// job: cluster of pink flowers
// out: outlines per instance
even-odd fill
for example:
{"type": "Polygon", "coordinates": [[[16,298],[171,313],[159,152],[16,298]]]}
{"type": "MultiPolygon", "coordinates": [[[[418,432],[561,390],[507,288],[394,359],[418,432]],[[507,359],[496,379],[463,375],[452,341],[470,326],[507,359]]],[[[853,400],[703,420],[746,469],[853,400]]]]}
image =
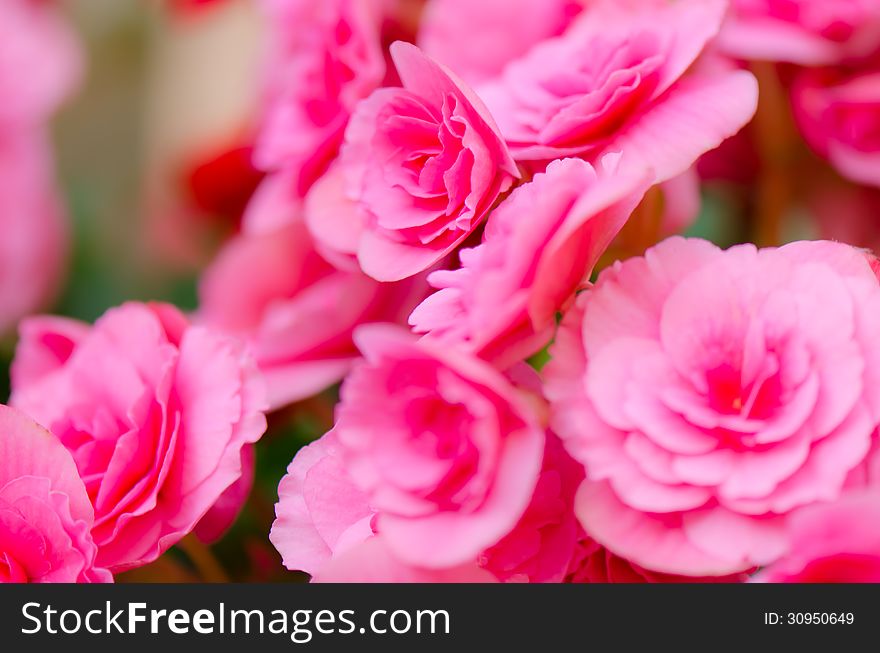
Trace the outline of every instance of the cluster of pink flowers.
{"type": "MultiPolygon", "coordinates": [[[[76,523],[83,552],[90,552],[86,565],[67,567],[62,559],[46,558],[44,567],[31,568],[15,549],[6,553],[9,565],[30,580],[106,579],[114,573],[149,563],[193,530],[203,539],[214,539],[232,523],[246,498],[252,478],[250,446],[265,432],[265,389],[253,361],[239,341],[195,325],[171,305],[129,303],[109,311],[92,326],[64,318],[31,318],[22,322],[12,375],[13,391],[8,420],[12,426],[2,434],[23,452],[49,438],[56,442],[55,465],[71,467],[76,483],[60,487],[52,503],[63,522],[68,492],[71,505],[81,497],[86,506],[76,523]]],[[[54,525],[55,517],[45,517],[45,523],[34,523],[34,538],[42,538],[39,550],[65,546],[73,525],[60,532],[54,525]]],[[[40,474],[42,462],[35,452],[10,454],[19,458],[8,481],[40,474]]],[[[12,520],[26,518],[25,508],[11,502],[3,517],[0,542],[14,533],[12,520]]]]}
{"type": "MultiPolygon", "coordinates": [[[[647,193],[660,193],[681,212],[697,160],[748,124],[756,111],[757,84],[740,59],[775,57],[808,65],[856,65],[875,50],[877,7],[870,3],[688,1],[470,3],[430,0],[423,10],[416,45],[395,42],[388,50],[400,85],[375,88],[382,30],[361,30],[345,17],[357,8],[395,18],[395,2],[340,2],[322,43],[331,43],[320,78],[358,98],[351,106],[332,105],[333,119],[343,121],[320,175],[287,153],[288,218],[299,215],[327,261],[393,286],[426,272],[431,293],[408,315],[408,326],[359,326],[352,337],[362,357],[343,382],[333,430],[297,454],[282,481],[271,538],[288,568],[306,571],[317,581],[511,581],[540,582],[744,580],[758,567],[764,580],[847,572],[846,556],[880,555],[875,539],[849,523],[873,482],[880,399],[877,388],[880,293],[872,257],[849,246],[819,240],[761,250],[747,245],[724,251],[703,240],[673,238],[603,271],[592,285],[591,272],[647,193]],[[802,546],[827,517],[847,534],[802,546]],[[551,344],[548,363],[538,375],[526,362],[551,344]],[[821,572],[807,570],[819,557],[829,560],[821,572]],[[343,45],[334,41],[343,24],[350,30],[343,45]],[[773,52],[748,51],[766,42],[773,52]]],[[[837,165],[867,175],[873,113],[862,104],[869,85],[861,80],[810,105],[819,125],[811,142],[837,165]]],[[[293,99],[273,105],[264,141],[280,152],[277,115],[306,116],[314,97],[293,99]]],[[[313,113],[296,140],[322,136],[331,115],[313,113]]],[[[797,81],[795,99],[811,91],[797,81]]],[[[301,9],[308,2],[272,2],[301,9]]]]}
{"type": "MultiPolygon", "coordinates": [[[[266,414],[342,383],[332,429],[297,452],[280,482],[271,541],[287,566],[322,582],[651,582],[880,580],[880,449],[880,263],[867,250],[828,240],[720,248],[706,240],[672,235],[616,262],[613,247],[634,217],[649,211],[661,234],[682,230],[699,208],[698,164],[727,151],[758,110],[758,83],[749,62],[782,66],[798,127],[811,147],[851,181],[880,187],[880,4],[873,0],[515,0],[482,2],[450,0],[259,0],[270,31],[264,110],[253,161],[266,175],[244,213],[241,231],[225,243],[200,280],[198,310],[188,316],[169,304],[131,302],[109,310],[93,325],[58,317],[32,317],[20,322],[9,407],[0,407],[0,581],[97,581],[151,562],[191,532],[206,542],[219,539],[245,504],[254,476],[253,448],[266,429],[266,414]]],[[[49,112],[72,71],[58,69],[51,49],[40,52],[38,78],[0,112],[0,131],[49,112]]],[[[21,38],[21,58],[44,26],[21,28],[3,12],[50,12],[46,5],[19,1],[0,7],[0,27],[21,38]]],[[[0,80],[18,64],[0,49],[0,80]]],[[[17,197],[0,182],[0,204],[17,197]]],[[[35,195],[45,210],[46,187],[35,195]]]]}

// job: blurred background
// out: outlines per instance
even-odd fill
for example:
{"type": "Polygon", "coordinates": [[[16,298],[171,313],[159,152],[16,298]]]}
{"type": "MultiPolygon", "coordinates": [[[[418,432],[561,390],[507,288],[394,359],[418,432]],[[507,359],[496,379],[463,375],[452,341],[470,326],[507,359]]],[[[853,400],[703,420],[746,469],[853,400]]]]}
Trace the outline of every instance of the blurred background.
{"type": "Polygon", "coordinates": [[[63,4],[84,45],[86,61],[82,84],[57,115],[54,130],[60,182],[68,200],[74,238],[71,274],[55,309],[65,314],[92,321],[109,307],[128,299],[158,299],[171,301],[186,309],[195,308],[195,281],[198,270],[203,267],[224,237],[234,230],[243,207],[260,177],[250,166],[248,148],[253,135],[259,88],[260,20],[250,0],[160,2],[156,0],[68,0],[63,4]]]}

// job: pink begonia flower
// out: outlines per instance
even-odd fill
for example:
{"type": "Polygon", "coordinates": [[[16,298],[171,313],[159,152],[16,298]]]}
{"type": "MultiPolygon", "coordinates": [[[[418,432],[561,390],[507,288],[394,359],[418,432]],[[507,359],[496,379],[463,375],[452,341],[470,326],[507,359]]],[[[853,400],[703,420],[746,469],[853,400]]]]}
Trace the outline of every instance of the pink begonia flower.
{"type": "Polygon", "coordinates": [[[374,537],[353,547],[334,559],[314,578],[314,582],[323,583],[492,583],[497,581],[490,573],[471,562],[448,568],[434,569],[421,567],[416,564],[403,562],[397,557],[382,537],[374,537]]]}
{"type": "Polygon", "coordinates": [[[270,45],[267,64],[267,106],[255,156],[256,165],[266,170],[288,169],[294,178],[298,193],[303,194],[337,153],[345,127],[356,104],[379,86],[383,79],[386,65],[380,41],[383,0],[261,0],[270,34],[270,45]]]}
{"type": "Polygon", "coordinates": [[[41,127],[79,81],[82,65],[82,58],[74,33],[64,21],[55,2],[27,0],[6,0],[0,4],[0,42],[0,92],[2,96],[0,103],[0,133],[6,128],[41,127]]]}
{"type": "Polygon", "coordinates": [[[821,155],[827,158],[842,175],[856,182],[880,187],[880,70],[860,72],[849,75],[830,70],[816,69],[801,72],[795,79],[791,94],[796,121],[808,143],[821,155]]]}
{"type": "Polygon", "coordinates": [[[68,246],[68,228],[55,184],[51,152],[46,135],[40,130],[5,128],[0,125],[0,230],[4,235],[0,244],[0,334],[12,331],[21,318],[46,306],[57,293],[65,270],[68,246]]]}
{"type": "Polygon", "coordinates": [[[545,371],[545,392],[551,403],[551,426],[588,472],[576,499],[576,513],[589,536],[616,554],[651,570],[693,576],[721,576],[770,563],[785,551],[785,516],[802,506],[837,498],[870,451],[880,416],[880,287],[865,253],[849,246],[825,241],[793,243],[777,249],[758,250],[749,244],[723,251],[705,240],[675,238],[662,242],[641,256],[604,270],[593,289],[581,295],[563,321],[545,371]]]}
{"type": "Polygon", "coordinates": [[[575,492],[584,476],[583,466],[568,455],[555,435],[547,434],[542,470],[529,506],[516,526],[496,544],[479,555],[478,564],[503,582],[562,582],[572,564],[581,531],[573,510],[575,492]]]}
{"type": "Polygon", "coordinates": [[[377,513],[376,527],[400,561],[426,568],[441,569],[471,561],[513,529],[527,508],[539,477],[545,437],[531,395],[514,387],[505,377],[485,363],[456,349],[419,342],[402,328],[385,325],[367,325],[355,331],[355,340],[366,360],[355,367],[343,384],[335,428],[345,467],[354,484],[368,496],[370,505],[377,513]]]}
{"type": "Polygon", "coordinates": [[[577,489],[584,477],[584,467],[568,455],[555,435],[548,433],[542,472],[530,504],[517,526],[498,543],[479,556],[479,564],[503,582],[558,582],[581,583],[591,582],[616,583],[643,582],[738,582],[745,579],[744,575],[734,576],[698,578],[659,573],[642,568],[611,553],[586,535],[577,521],[574,511],[574,500],[577,489]]]}
{"type": "Polygon", "coordinates": [[[645,170],[627,171],[617,157],[609,156],[597,169],[578,158],[553,161],[544,173],[536,174],[532,181],[516,189],[490,216],[480,246],[460,251],[461,269],[433,272],[428,281],[439,290],[419,306],[409,318],[414,330],[442,343],[460,345],[503,368],[538,352],[552,337],[556,327],[556,313],[565,308],[583,282],[588,281],[592,268],[626,221],[650,185],[652,176],[645,170]]]}
{"type": "Polygon", "coordinates": [[[686,0],[670,4],[649,2],[631,7],[605,2],[583,12],[563,36],[545,41],[507,66],[499,79],[477,88],[496,121],[517,161],[541,161],[575,155],[594,161],[607,152],[621,152],[630,159],[654,170],[659,183],[686,171],[700,155],[714,148],[748,122],[756,111],[757,83],[750,73],[740,70],[685,74],[720,28],[726,5],[725,0],[686,0]]]}
{"type": "Polygon", "coordinates": [[[413,567],[401,562],[382,545],[359,546],[368,540],[375,539],[376,513],[370,505],[367,495],[356,488],[346,472],[335,432],[331,431],[297,453],[279,487],[279,500],[270,537],[288,569],[306,571],[317,582],[457,582],[496,580],[511,582],[646,582],[740,581],[740,577],[697,579],[648,571],[612,554],[586,536],[577,522],[573,510],[575,492],[584,475],[583,466],[568,456],[555,436],[548,435],[543,467],[529,506],[512,531],[477,557],[476,564],[492,576],[481,576],[470,562],[455,568],[430,571],[413,567]]]}
{"type": "Polygon", "coordinates": [[[270,408],[274,409],[310,396],[341,380],[359,355],[350,335],[357,325],[370,322],[405,322],[407,315],[428,290],[423,276],[392,284],[376,282],[359,271],[340,271],[321,258],[301,219],[295,220],[273,232],[238,235],[226,244],[203,276],[199,287],[200,307],[196,318],[198,322],[245,339],[266,383],[270,408]]]}
{"type": "Polygon", "coordinates": [[[95,566],[97,548],[90,534],[94,516],[90,501],[71,455],[58,440],[19,411],[0,405],[0,583],[53,582],[112,582],[112,577],[107,570],[95,566]]]}
{"type": "MultiPolygon", "coordinates": [[[[377,554],[383,563],[394,560],[394,566],[376,568],[365,562],[364,577],[351,578],[351,582],[395,582],[399,574],[416,569],[385,550],[385,545],[377,549],[371,546],[361,550],[360,544],[377,536],[378,513],[371,504],[369,496],[355,485],[348,473],[336,433],[334,429],[298,452],[279,486],[279,499],[270,538],[288,569],[306,571],[317,581],[350,573],[348,562],[338,560],[352,549],[351,559],[377,554]]],[[[437,578],[456,579],[463,569],[472,574],[476,565],[491,572],[490,578],[513,582],[517,581],[548,582],[562,579],[572,559],[579,530],[573,511],[574,494],[583,475],[583,467],[565,453],[556,437],[549,436],[543,467],[528,508],[509,533],[462,567],[418,572],[440,574],[437,578]]]]}
{"type": "Polygon", "coordinates": [[[544,40],[562,34],[576,15],[582,11],[583,3],[576,0],[546,0],[540,3],[529,0],[428,0],[423,11],[417,43],[428,56],[447,66],[469,83],[478,84],[498,75],[507,63],[525,54],[531,47],[544,40]]]}
{"type": "Polygon", "coordinates": [[[189,323],[172,305],[128,303],[107,312],[92,328],[60,318],[32,318],[24,322],[12,372],[13,392],[11,402],[53,432],[72,453],[95,510],[94,539],[99,548],[98,563],[117,572],[150,562],[189,532],[242,473],[242,449],[259,438],[266,429],[264,391],[253,361],[243,353],[240,342],[189,323]]]}
{"type": "Polygon", "coordinates": [[[346,471],[335,432],[331,431],[318,440],[300,450],[288,468],[288,472],[279,485],[279,500],[276,506],[276,518],[270,533],[270,540],[282,556],[285,568],[309,572],[314,582],[495,582],[495,576],[478,567],[475,560],[448,568],[427,569],[403,562],[392,553],[383,539],[375,534],[377,515],[369,503],[368,496],[354,485],[346,471]]]}
{"type": "Polygon", "coordinates": [[[348,126],[338,166],[331,169],[331,178],[317,185],[307,199],[306,220],[318,240],[331,249],[356,256],[362,270],[379,281],[395,281],[417,274],[446,256],[481,224],[499,195],[509,188],[519,173],[494,122],[479,98],[449,70],[429,59],[417,47],[398,41],[391,45],[391,54],[404,87],[380,89],[359,104],[348,126]]]}
{"type": "Polygon", "coordinates": [[[785,556],[763,570],[754,578],[754,582],[789,583],[825,583],[880,582],[880,492],[873,488],[851,493],[832,503],[819,504],[805,508],[791,516],[788,525],[789,548],[785,556]]]}
{"type": "Polygon", "coordinates": [[[318,440],[299,450],[287,470],[279,485],[279,500],[276,506],[276,518],[270,533],[270,540],[282,556],[285,568],[307,572],[313,576],[321,573],[329,562],[344,552],[374,535],[375,512],[370,505],[368,496],[354,485],[347,473],[335,432],[331,431],[318,440]]]}
{"type": "Polygon", "coordinates": [[[730,14],[719,35],[717,45],[725,52],[741,59],[788,62],[811,66],[841,62],[870,55],[880,47],[880,5],[874,0],[732,0],[730,14]]]}

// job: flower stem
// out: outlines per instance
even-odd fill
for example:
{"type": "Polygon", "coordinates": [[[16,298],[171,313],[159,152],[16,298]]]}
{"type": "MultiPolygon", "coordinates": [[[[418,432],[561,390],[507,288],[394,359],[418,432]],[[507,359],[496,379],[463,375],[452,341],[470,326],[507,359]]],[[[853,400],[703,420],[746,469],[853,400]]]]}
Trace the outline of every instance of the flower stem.
{"type": "Polygon", "coordinates": [[[777,246],[782,244],[784,221],[794,196],[794,182],[792,172],[795,162],[793,158],[797,151],[796,145],[798,141],[789,106],[787,93],[780,79],[775,65],[767,62],[755,62],[751,68],[759,82],[760,98],[753,125],[756,144],[761,162],[756,201],[756,216],[754,239],[758,246],[777,246]]]}
{"type": "Polygon", "coordinates": [[[178,547],[187,555],[195,567],[204,582],[215,583],[224,583],[229,582],[228,576],[219,562],[209,548],[199,540],[195,535],[191,533],[185,537],[178,543],[178,547]]]}

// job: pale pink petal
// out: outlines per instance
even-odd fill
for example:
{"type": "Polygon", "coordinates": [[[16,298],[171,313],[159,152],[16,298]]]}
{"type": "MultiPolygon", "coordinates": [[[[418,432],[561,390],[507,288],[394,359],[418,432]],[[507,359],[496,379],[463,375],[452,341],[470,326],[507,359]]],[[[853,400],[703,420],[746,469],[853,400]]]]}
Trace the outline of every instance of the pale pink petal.
{"type": "Polygon", "coordinates": [[[655,172],[657,182],[666,181],[686,171],[698,157],[715,148],[723,141],[737,133],[754,115],[757,105],[757,82],[751,74],[743,71],[733,71],[708,78],[699,76],[685,79],[673,87],[653,105],[622,129],[605,149],[606,152],[620,151],[630,153],[655,172]]]}

